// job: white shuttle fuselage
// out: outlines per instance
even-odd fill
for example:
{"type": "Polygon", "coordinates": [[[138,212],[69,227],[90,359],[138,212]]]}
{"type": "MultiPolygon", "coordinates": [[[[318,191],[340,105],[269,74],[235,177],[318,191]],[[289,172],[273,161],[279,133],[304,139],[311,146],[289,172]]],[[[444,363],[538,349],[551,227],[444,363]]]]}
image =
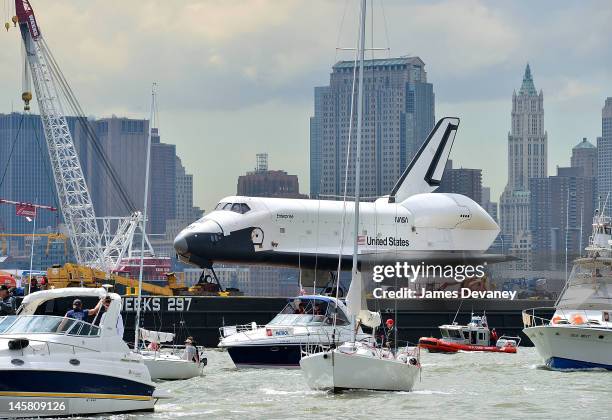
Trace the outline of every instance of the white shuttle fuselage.
{"type": "MultiPolygon", "coordinates": [[[[358,236],[359,248],[359,263],[390,264],[400,261],[461,263],[495,261],[494,256],[484,254],[494,241],[500,230],[497,224],[482,207],[470,198],[459,194],[431,193],[439,186],[459,123],[457,118],[445,118],[439,121],[389,195],[372,202],[361,202],[358,236]]],[[[335,270],[341,255],[342,269],[348,268],[353,254],[354,203],[341,201],[230,196],[221,200],[214,210],[182,231],[175,239],[174,246],[181,260],[209,269],[216,262],[291,266],[309,269],[335,270]]]]}
{"type": "MultiPolygon", "coordinates": [[[[352,233],[354,228],[353,203],[340,201],[246,197],[226,197],[218,204],[218,208],[182,231],[175,242],[175,247],[183,260],[208,268],[214,262],[299,266],[306,268],[333,269],[337,267],[339,253],[343,255],[343,263],[349,264],[353,252],[352,233]],[[232,208],[245,210],[244,212],[232,211],[232,208]],[[345,218],[343,235],[343,213],[345,218]]],[[[457,194],[425,193],[412,196],[401,203],[390,203],[387,197],[371,203],[360,203],[359,247],[360,259],[381,263],[390,263],[396,261],[463,260],[478,256],[488,249],[499,233],[499,227],[480,205],[467,197],[457,194]]]]}

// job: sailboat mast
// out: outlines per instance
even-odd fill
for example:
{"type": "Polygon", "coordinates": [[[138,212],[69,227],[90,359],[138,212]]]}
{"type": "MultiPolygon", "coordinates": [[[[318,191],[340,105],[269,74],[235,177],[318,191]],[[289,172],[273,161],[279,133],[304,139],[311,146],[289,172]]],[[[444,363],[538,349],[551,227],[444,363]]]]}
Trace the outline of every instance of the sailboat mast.
{"type": "Polygon", "coordinates": [[[355,167],[354,214],[354,235],[352,269],[353,275],[356,275],[358,270],[358,246],[359,224],[360,182],[360,170],[361,152],[362,130],[363,98],[363,82],[365,42],[366,12],[366,0],[361,0],[360,23],[359,46],[358,52],[359,60],[358,90],[357,101],[357,125],[356,150],[355,167]]]}
{"type": "Polygon", "coordinates": [[[152,95],[149,125],[149,131],[147,141],[145,179],[144,200],[143,204],[142,223],[141,249],[138,285],[138,290],[135,323],[134,351],[138,351],[139,337],[139,331],[141,307],[142,286],[143,280],[144,251],[146,230],[148,199],[150,168],[150,163],[151,141],[156,102],[156,95],[155,91],[156,83],[153,83],[151,97],[152,95]]]}

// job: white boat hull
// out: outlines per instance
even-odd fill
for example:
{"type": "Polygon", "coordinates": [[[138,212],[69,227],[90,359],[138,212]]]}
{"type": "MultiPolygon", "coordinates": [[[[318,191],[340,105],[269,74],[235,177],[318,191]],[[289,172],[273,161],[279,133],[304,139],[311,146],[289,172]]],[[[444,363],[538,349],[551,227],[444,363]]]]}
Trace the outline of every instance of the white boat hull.
{"type": "Polygon", "coordinates": [[[411,391],[419,374],[420,368],[416,365],[394,359],[379,358],[357,353],[348,353],[337,349],[313,354],[301,358],[300,365],[306,381],[310,388],[317,390],[339,391],[347,389],[361,389],[387,391],[411,391]]]}
{"type": "Polygon", "coordinates": [[[585,327],[562,325],[564,326],[547,325],[527,328],[523,330],[534,344],[539,355],[547,366],[556,369],[579,369],[600,368],[612,370],[612,329],[585,327]]]}
{"type": "Polygon", "coordinates": [[[202,369],[201,364],[188,361],[182,359],[177,356],[167,355],[151,355],[143,354],[143,361],[149,371],[152,380],[182,380],[189,379],[200,376],[202,373],[202,369]]]}

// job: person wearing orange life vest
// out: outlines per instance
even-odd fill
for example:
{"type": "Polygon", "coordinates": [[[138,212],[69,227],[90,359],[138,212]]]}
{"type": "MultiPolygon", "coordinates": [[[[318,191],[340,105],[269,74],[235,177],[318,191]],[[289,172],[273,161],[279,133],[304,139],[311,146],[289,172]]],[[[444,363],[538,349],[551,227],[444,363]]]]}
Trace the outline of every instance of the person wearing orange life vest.
{"type": "Polygon", "coordinates": [[[494,327],[491,332],[491,337],[490,337],[492,346],[493,345],[495,345],[498,339],[498,335],[494,327]]]}

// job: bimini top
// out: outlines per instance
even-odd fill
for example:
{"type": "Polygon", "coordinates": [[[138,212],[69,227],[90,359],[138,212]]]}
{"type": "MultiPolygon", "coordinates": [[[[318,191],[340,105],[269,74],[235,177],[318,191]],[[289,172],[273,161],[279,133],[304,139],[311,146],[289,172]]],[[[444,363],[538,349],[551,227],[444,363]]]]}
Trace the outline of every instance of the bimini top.
{"type": "MultiPolygon", "coordinates": [[[[336,299],[333,297],[322,295],[305,295],[301,296],[298,296],[288,299],[292,301],[295,300],[319,300],[327,302],[336,302],[336,299]]],[[[339,303],[344,304],[339,300],[338,299],[339,303]]]]}
{"type": "Polygon", "coordinates": [[[67,297],[96,297],[100,299],[106,296],[110,296],[114,300],[120,300],[120,296],[115,293],[109,293],[104,287],[96,288],[90,288],[71,287],[67,288],[58,288],[35,292],[26,296],[22,302],[20,310],[20,315],[26,315],[33,314],[40,305],[47,301],[67,297]]]}

